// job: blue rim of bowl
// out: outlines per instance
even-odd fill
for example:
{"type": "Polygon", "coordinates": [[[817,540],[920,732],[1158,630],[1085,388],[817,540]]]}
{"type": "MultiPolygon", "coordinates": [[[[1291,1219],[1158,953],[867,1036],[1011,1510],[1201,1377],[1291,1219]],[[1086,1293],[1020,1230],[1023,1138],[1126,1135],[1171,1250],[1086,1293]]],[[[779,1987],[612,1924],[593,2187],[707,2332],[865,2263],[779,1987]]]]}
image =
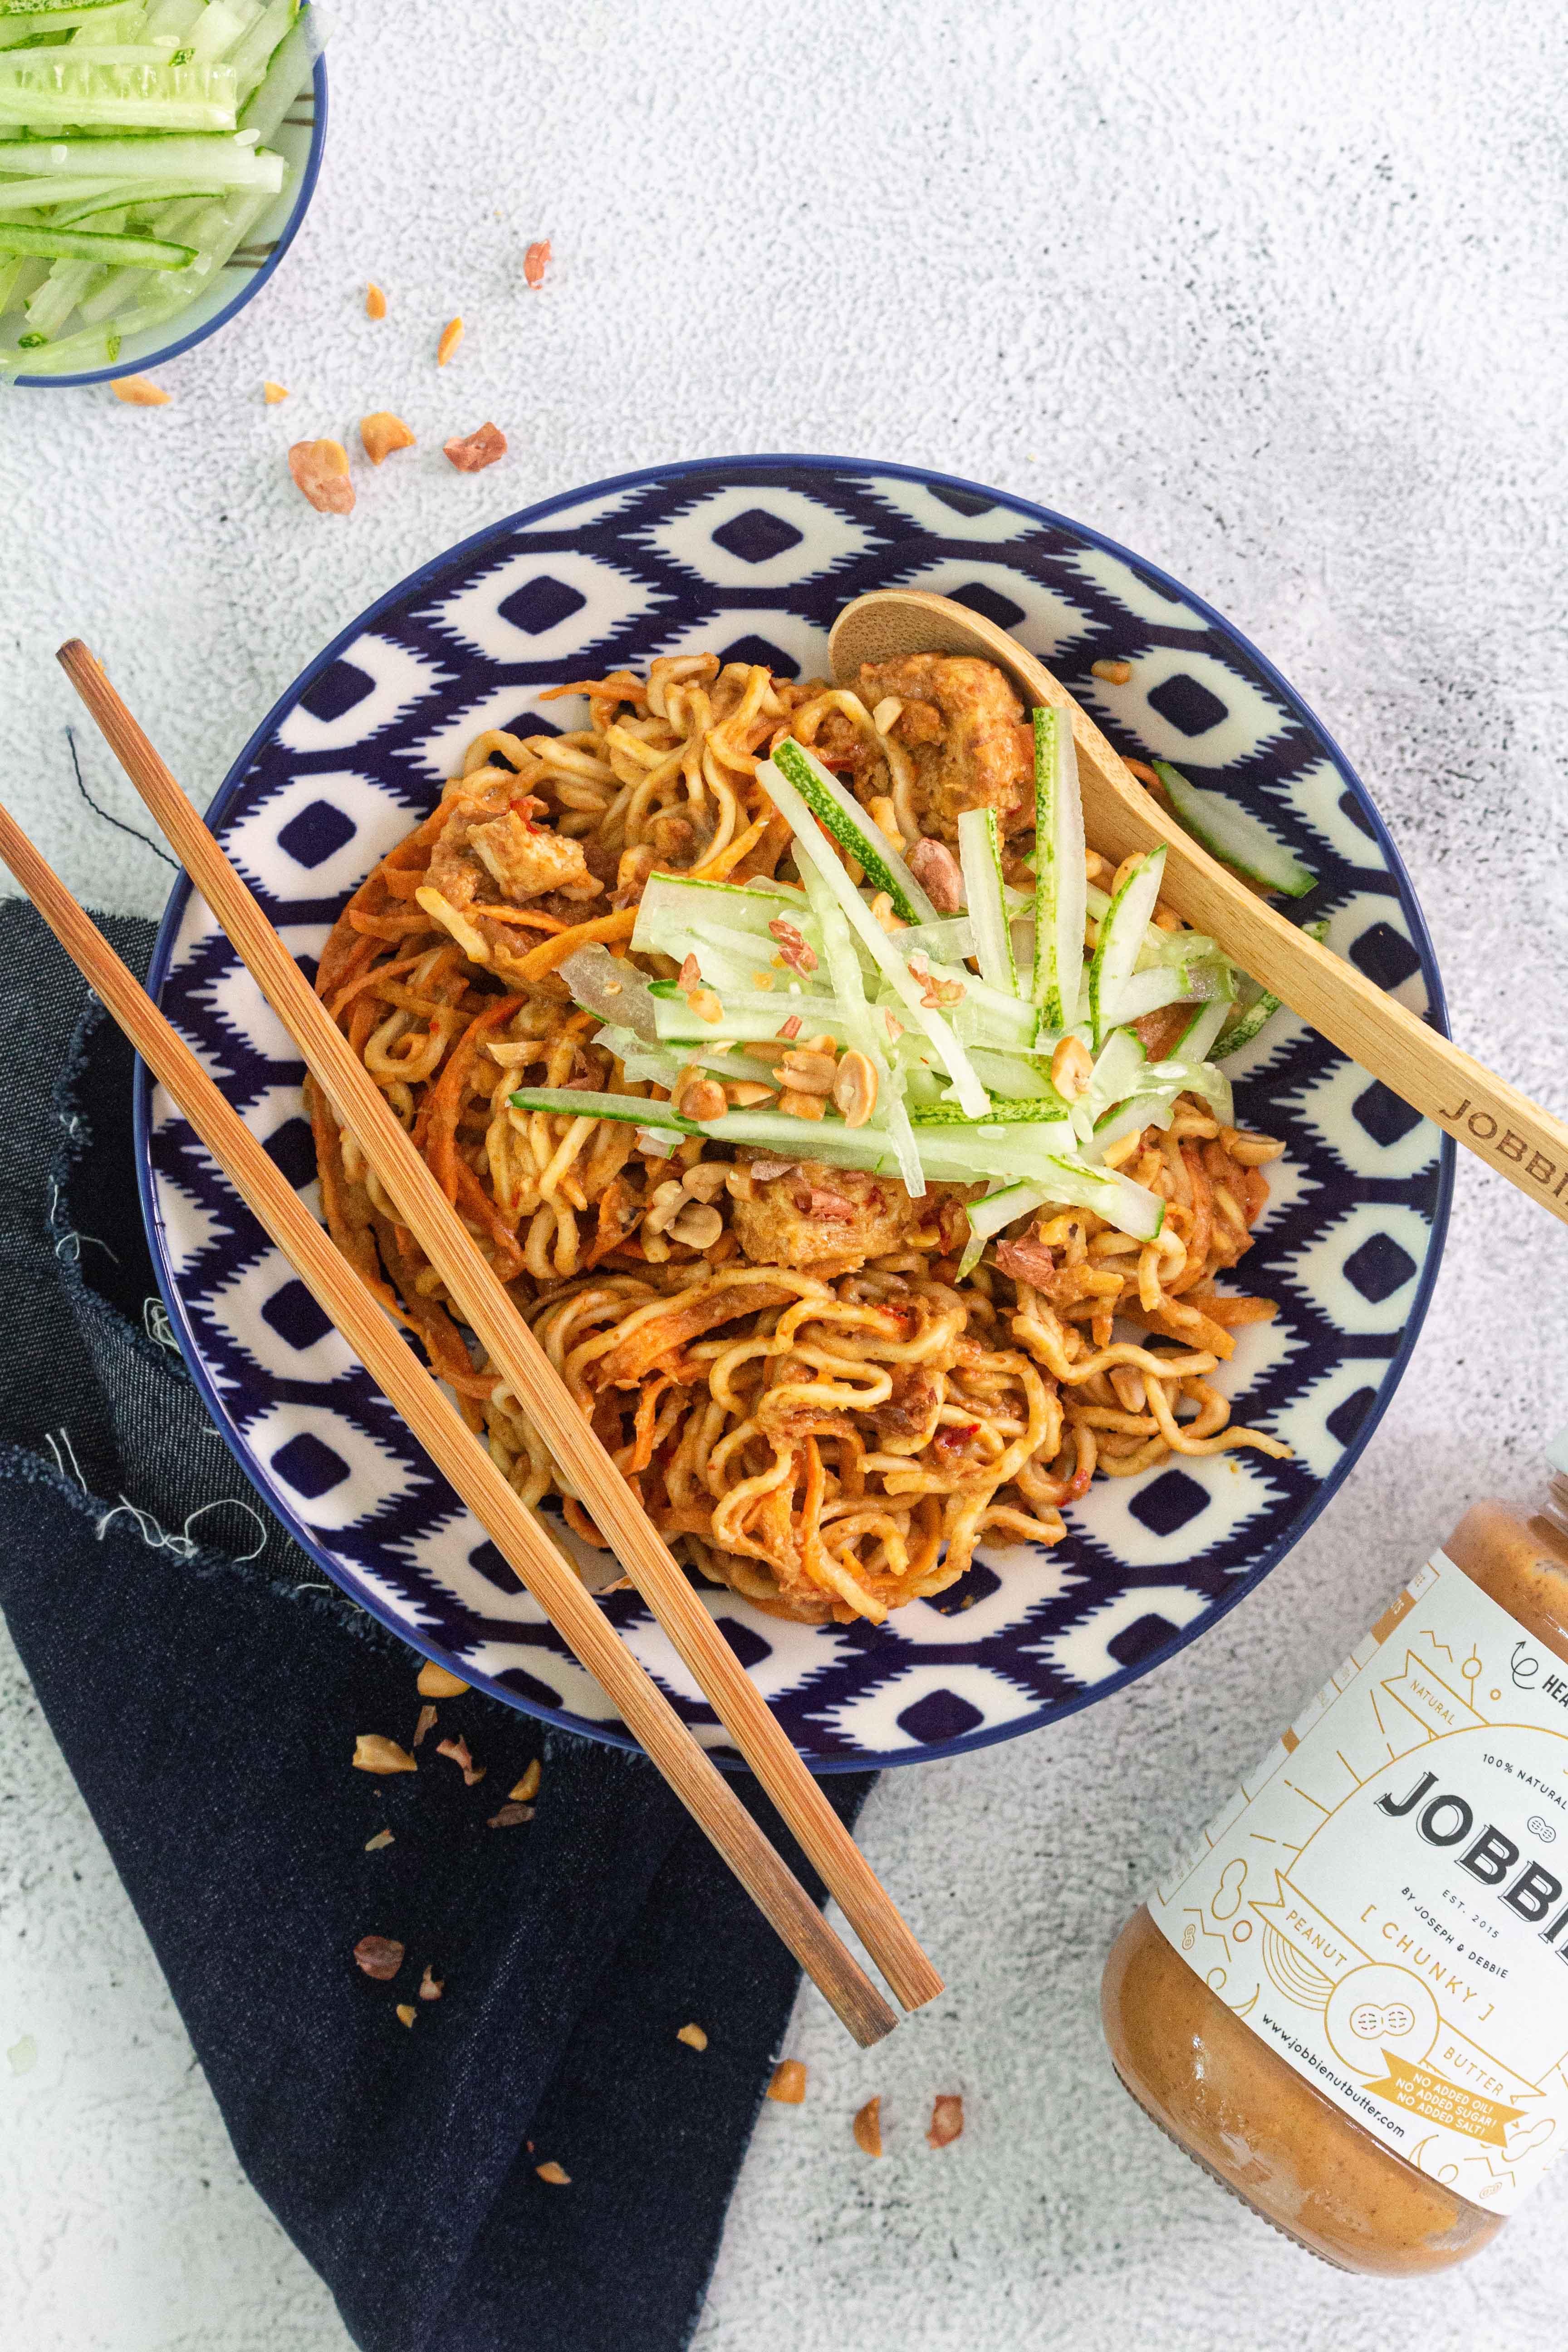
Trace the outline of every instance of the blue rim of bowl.
{"type": "MultiPolygon", "coordinates": [[[[414,572],[357,616],[299,676],[251,736],[214,797],[205,820],[216,834],[266,740],[310,685],[388,610],[422,593],[456,564],[495,538],[592,499],[740,467],[784,467],[813,473],[876,475],[979,496],[1080,539],[1126,563],[1198,612],[1235,642],[1289,707],[1300,710],[1355,797],[1385,860],[1411,927],[1434,1026],[1449,1034],[1446,999],[1430,935],[1402,858],[1377,809],[1338,744],[1280,672],[1225,616],[1185,584],[1120,543],[1056,511],[967,478],[883,460],[781,453],[735,455],[649,467],[571,489],[489,524],[414,572]]],[[[1313,1498],[1256,1566],[1200,1618],[1159,1647],[1076,1697],[1020,1720],[966,1734],[931,1748],[826,1759],[802,1754],[814,1775],[886,1769],[955,1757],[1055,1725],[1151,1674],[1205,1634],[1264,1580],[1310,1528],[1357,1463],[1404,1377],[1428,1308],[1446,1244],[1458,1158],[1453,1139],[1441,1134],[1430,1243],[1402,1342],[1389,1360],[1373,1404],[1313,1498]]],[[[197,1391],[242,1472],[314,1565],[406,1646],[510,1707],[581,1737],[640,1754],[640,1745],[623,1728],[599,1725],[529,1699],[416,1633],[392,1608],[360,1591],[279,1495],[263,1480],[204,1364],[171,1271],[153,1189],[151,1159],[152,1074],[138,1056],[134,1079],[133,1132],[138,1189],[156,1279],[197,1391]]],[[[154,944],[145,986],[160,1003],[192,886],[183,872],[174,885],[154,944]]],[[[708,1751],[721,1769],[741,1773],[749,1768],[735,1751],[720,1747],[708,1751]]]]}
{"type": "MultiPolygon", "coordinates": [[[[182,339],[133,363],[139,373],[163,366],[189,352],[223,328],[264,288],[286,257],[309,210],[321,173],[329,113],[328,87],[324,57],[317,58],[312,79],[315,117],[309,153],[290,215],[269,259],[253,273],[225,308],[182,339]]],[[[118,362],[95,370],[72,374],[19,375],[13,380],[15,389],[80,388],[115,380],[126,371],[118,362]]]]}

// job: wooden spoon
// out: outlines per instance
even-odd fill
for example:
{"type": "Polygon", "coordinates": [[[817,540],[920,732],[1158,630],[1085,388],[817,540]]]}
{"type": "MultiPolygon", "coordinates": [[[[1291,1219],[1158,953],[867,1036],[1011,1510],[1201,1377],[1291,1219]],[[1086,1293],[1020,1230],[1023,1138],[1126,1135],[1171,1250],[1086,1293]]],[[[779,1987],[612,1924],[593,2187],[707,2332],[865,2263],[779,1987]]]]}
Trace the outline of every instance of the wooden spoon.
{"type": "Polygon", "coordinates": [[[1087,831],[1093,845],[1116,861],[1164,843],[1169,852],[1161,895],[1184,919],[1218,942],[1240,967],[1390,1089],[1473,1151],[1527,1195],[1568,1223],[1568,1128],[1496,1076],[1358,971],[1286,920],[1205,852],[1140,784],[1104,734],[1038,660],[996,625],[952,599],[917,590],[893,589],[870,593],[847,605],[831,632],[830,653],[835,680],[854,687],[862,663],[922,653],[976,656],[994,663],[1009,676],[1028,706],[1057,706],[1071,714],[1087,831]]]}

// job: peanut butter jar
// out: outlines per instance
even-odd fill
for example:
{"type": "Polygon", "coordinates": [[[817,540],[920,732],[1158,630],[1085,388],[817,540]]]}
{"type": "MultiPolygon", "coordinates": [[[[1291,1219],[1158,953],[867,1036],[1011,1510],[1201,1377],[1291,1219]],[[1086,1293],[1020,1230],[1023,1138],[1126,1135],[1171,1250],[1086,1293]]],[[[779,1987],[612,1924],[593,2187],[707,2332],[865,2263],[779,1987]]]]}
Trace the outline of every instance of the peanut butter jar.
{"type": "Polygon", "coordinates": [[[1462,2262],[1490,2242],[1568,2138],[1568,1431],[1550,1448],[1550,1492],[1529,1517],[1494,1500],[1478,1503],[1121,1932],[1102,1981],[1103,2024],[1117,2074],[1148,2113],[1200,2165],[1297,2243],[1348,2272],[1414,2277],[1462,2262]]]}

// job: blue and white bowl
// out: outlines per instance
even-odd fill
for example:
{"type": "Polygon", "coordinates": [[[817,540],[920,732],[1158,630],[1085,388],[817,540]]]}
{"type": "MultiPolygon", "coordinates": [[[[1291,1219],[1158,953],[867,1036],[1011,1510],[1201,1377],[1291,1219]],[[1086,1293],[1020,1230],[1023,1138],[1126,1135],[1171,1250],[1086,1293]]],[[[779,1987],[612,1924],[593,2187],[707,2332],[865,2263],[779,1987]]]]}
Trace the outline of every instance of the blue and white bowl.
{"type": "MultiPolygon", "coordinates": [[[[1438,976],[1422,919],[1394,847],[1345,759],[1279,675],[1209,606],[1130,553],[1058,515],[986,488],[888,464],[782,456],[668,466],[574,491],[492,527],[395,589],[323,652],[263,723],[216,799],[210,821],[306,967],[368,869],[432,807],[468,739],[486,728],[553,731],[582,722],[542,688],[671,651],[709,647],[794,674],[823,669],[829,625],[846,601],[875,586],[919,584],[971,604],[1044,657],[1130,753],[1164,757],[1251,802],[1321,877],[1296,916],[1328,919],[1331,947],[1415,1009],[1443,1018],[1438,976]],[[1090,665],[1109,656],[1131,667],[1127,684],[1102,684],[1090,665]]],[[[704,1586],[707,1603],[800,1750],[818,1770],[908,1763],[1014,1737],[1106,1696],[1204,1633],[1284,1555],[1346,1475],[1401,1377],[1440,1257],[1451,1181],[1451,1145],[1319,1036],[1280,1014],[1238,1068],[1241,1117],[1288,1141],[1242,1281],[1280,1303],[1277,1321],[1246,1329],[1220,1378],[1241,1418],[1265,1426],[1296,1449],[1284,1464],[1245,1451],[1170,1464],[1134,1480],[1097,1481],[1059,1547],[989,1552],[958,1586],[875,1627],[789,1625],[704,1586]]],[[[202,1391],[242,1466],[325,1572],[416,1648],[520,1709],[623,1745],[626,1730],[142,1071],[138,1146],[148,1227],[170,1315],[202,1391]]],[[[151,984],[233,1104],[312,1203],[313,1161],[294,1050],[208,913],[182,879],[161,929],[151,984]]],[[[603,1604],[705,1743],[728,1762],[723,1732],[634,1593],[603,1604]]]]}
{"type": "Polygon", "coordinates": [[[14,380],[17,387],[41,389],[81,387],[152,371],[183,355],[220,330],[259,293],[279,268],[297,235],[313,197],[322,163],[328,116],[328,90],[325,58],[317,58],[311,86],[296,100],[270,145],[285,158],[283,190],[248,237],[200,297],[173,321],[125,337],[113,362],[74,373],[18,374],[14,380]]]}

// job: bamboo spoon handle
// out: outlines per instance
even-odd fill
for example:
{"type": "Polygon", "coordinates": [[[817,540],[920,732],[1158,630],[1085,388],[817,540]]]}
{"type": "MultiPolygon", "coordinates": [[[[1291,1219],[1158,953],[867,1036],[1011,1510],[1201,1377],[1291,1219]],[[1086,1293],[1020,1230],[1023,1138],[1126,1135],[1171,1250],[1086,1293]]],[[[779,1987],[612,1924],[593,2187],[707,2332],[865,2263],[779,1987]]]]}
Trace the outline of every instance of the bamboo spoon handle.
{"type": "Polygon", "coordinates": [[[601,1612],[577,1576],[409,1349],[364,1285],[101,934],[4,809],[0,807],[0,855],[57,937],[321,1306],[458,1493],[462,1495],[578,1658],[605,1689],[669,1784],[858,2042],[868,2047],[896,2025],[897,2018],[768,1842],[735,1793],[601,1612]]]}
{"type": "Polygon", "coordinates": [[[377,1087],[271,927],[254,898],[85,645],[74,640],[59,652],[62,665],[182,863],[422,1247],[669,1638],[906,2010],[922,2006],[942,1990],[942,1980],[745,1672],[491,1268],[476,1246],[377,1087]]]}
{"type": "Polygon", "coordinates": [[[1161,894],[1184,919],[1216,940],[1241,967],[1341,1050],[1558,1218],[1568,1223],[1568,1125],[1534,1103],[1250,892],[1200,846],[1140,785],[1100,729],[1043,665],[996,625],[951,599],[915,590],[876,591],[847,606],[832,633],[834,675],[851,683],[860,662],[919,651],[977,654],[1007,670],[1030,703],[1059,707],[1071,714],[1087,827],[1095,845],[1115,860],[1165,844],[1169,854],[1161,894]]]}

